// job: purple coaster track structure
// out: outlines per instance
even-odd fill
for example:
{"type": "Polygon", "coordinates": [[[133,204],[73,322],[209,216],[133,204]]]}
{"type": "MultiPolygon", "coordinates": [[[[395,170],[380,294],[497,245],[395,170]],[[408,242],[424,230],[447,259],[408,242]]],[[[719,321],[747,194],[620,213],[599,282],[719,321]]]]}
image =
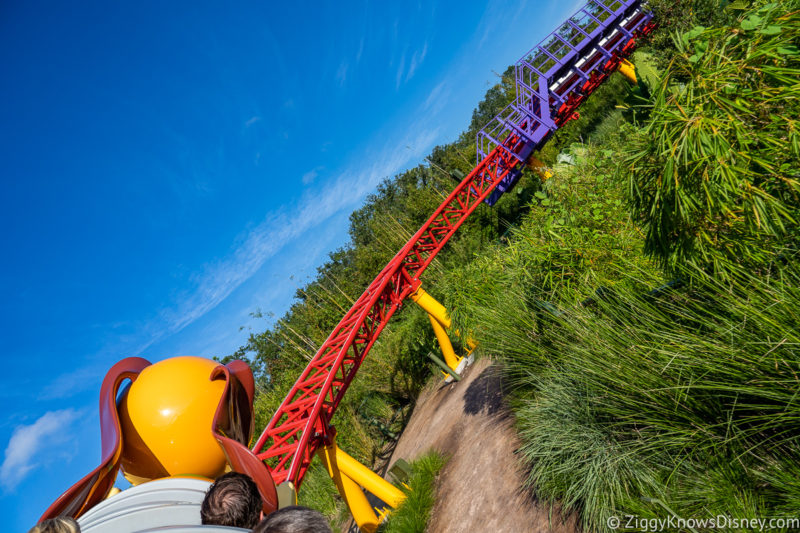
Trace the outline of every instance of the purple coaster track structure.
{"type": "MultiPolygon", "coordinates": [[[[477,134],[477,161],[483,161],[497,146],[503,146],[521,163],[525,162],[534,150],[541,148],[558,128],[577,116],[576,109],[619,65],[634,50],[636,38],[650,33],[655,26],[651,14],[643,9],[641,0],[591,0],[561,26],[523,56],[515,65],[516,99],[477,134]]],[[[519,164],[500,182],[485,202],[493,206],[503,193],[508,192],[520,178],[523,164],[519,164]]]]}

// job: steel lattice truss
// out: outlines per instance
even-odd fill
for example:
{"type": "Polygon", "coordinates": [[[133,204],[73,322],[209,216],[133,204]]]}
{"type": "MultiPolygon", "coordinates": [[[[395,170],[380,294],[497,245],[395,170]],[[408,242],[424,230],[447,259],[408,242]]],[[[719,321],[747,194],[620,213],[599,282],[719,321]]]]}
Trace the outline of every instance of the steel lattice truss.
{"type": "Polygon", "coordinates": [[[640,0],[593,0],[517,63],[517,100],[493,120],[478,136],[480,162],[379,274],[335,328],[304,370],[252,449],[256,455],[270,466],[275,483],[290,481],[299,487],[317,449],[330,439],[332,418],[342,398],[364,359],[390,318],[420,283],[419,277],[464,221],[481,202],[492,203],[519,178],[522,165],[534,149],[541,147],[558,127],[573,117],[574,109],[616,69],[621,59],[631,52],[638,38],[652,30],[652,16],[640,9],[640,0]]]}
{"type": "MultiPolygon", "coordinates": [[[[633,51],[637,37],[648,34],[653,28],[652,14],[642,10],[640,0],[592,0],[520,59],[515,66],[516,99],[483,128],[477,136],[477,156],[480,161],[498,146],[503,145],[509,135],[520,136],[525,142],[524,148],[515,154],[523,163],[535,149],[540,149],[560,126],[577,116],[575,112],[582,102],[616,70],[620,62],[633,51]]],[[[505,177],[486,202],[492,206],[503,193],[511,189],[522,174],[519,168],[505,177]]]]}

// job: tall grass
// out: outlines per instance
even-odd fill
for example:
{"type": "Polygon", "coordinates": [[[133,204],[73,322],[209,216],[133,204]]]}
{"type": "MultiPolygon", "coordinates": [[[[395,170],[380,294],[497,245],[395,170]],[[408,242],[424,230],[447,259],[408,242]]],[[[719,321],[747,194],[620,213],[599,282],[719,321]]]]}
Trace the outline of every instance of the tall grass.
{"type": "Polygon", "coordinates": [[[435,501],[435,485],[437,476],[448,460],[437,452],[432,450],[411,463],[412,473],[407,484],[411,488],[404,490],[406,498],[399,507],[390,514],[388,520],[379,528],[379,533],[425,533],[435,501]]]}
{"type": "Polygon", "coordinates": [[[607,517],[628,513],[661,518],[672,512],[684,517],[732,516],[738,518],[792,515],[800,504],[800,407],[800,270],[790,250],[783,250],[783,260],[758,270],[729,269],[729,276],[717,279],[701,269],[685,267],[672,273],[690,281],[686,285],[653,293],[667,278],[640,254],[642,238],[623,210],[614,210],[621,185],[606,179],[603,199],[590,198],[596,177],[605,175],[613,163],[598,147],[584,149],[574,165],[562,165],[544,191],[549,205],[536,204],[507,247],[501,246],[447,277],[446,289],[459,327],[475,331],[484,352],[501,357],[515,390],[513,404],[523,445],[519,452],[530,468],[529,484],[539,496],[578,511],[588,530],[604,530],[607,517]],[[602,214],[597,220],[591,205],[598,200],[602,214]],[[588,231],[572,228],[570,216],[588,231]]]}
{"type": "Polygon", "coordinates": [[[594,263],[583,270],[574,269],[586,283],[565,283],[550,292],[551,300],[520,281],[534,275],[523,265],[542,265],[550,252],[538,246],[537,227],[525,224],[511,245],[483,262],[492,269],[471,268],[454,277],[461,282],[472,273],[474,286],[485,280],[491,289],[476,292],[463,310],[479,326],[482,351],[501,356],[515,389],[513,405],[522,442],[520,454],[530,467],[529,484],[539,496],[578,511],[589,530],[603,530],[608,516],[629,513],[664,518],[667,507],[685,518],[724,515],[735,517],[757,517],[789,515],[800,506],[800,405],[800,268],[792,262],[769,275],[741,274],[724,282],[702,276],[702,272],[685,272],[692,284],[654,294],[650,290],[661,283],[658,272],[636,258],[594,263]]]}
{"type": "Polygon", "coordinates": [[[797,245],[800,208],[800,83],[800,13],[800,1],[788,0],[781,2],[755,2],[757,7],[744,13],[734,25],[708,28],[701,26],[673,37],[678,51],[655,92],[649,125],[634,136],[626,149],[626,163],[621,167],[628,180],[633,211],[646,233],[645,250],[670,270],[691,263],[722,277],[732,268],[754,269],[769,262],[777,246],[797,245]]]}
{"type": "Polygon", "coordinates": [[[523,442],[521,452],[531,466],[530,481],[540,495],[581,510],[585,525],[600,529],[608,516],[628,512],[664,517],[660,501],[683,517],[726,515],[737,517],[777,516],[799,508],[798,481],[800,474],[800,356],[800,269],[790,265],[774,280],[748,275],[727,284],[710,281],[655,299],[633,280],[590,307],[575,306],[559,317],[549,316],[529,345],[530,355],[509,360],[520,396],[516,410],[523,442]],[[544,360],[550,363],[543,372],[529,372],[544,360]]]}

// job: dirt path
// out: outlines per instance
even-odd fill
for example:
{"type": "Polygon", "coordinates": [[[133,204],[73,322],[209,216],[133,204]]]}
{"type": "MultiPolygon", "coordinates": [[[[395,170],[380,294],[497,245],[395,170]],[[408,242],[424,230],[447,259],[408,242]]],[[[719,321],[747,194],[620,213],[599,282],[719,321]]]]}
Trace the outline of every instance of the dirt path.
{"type": "Polygon", "coordinates": [[[466,370],[463,380],[448,385],[441,381],[429,385],[421,393],[411,418],[394,451],[391,461],[401,458],[412,460],[432,448],[449,455],[450,459],[440,475],[437,485],[437,499],[427,533],[473,533],[477,532],[510,533],[549,532],[576,533],[575,517],[571,517],[564,523],[558,511],[535,501],[521,488],[524,478],[514,453],[518,446],[518,439],[512,426],[513,421],[504,403],[503,385],[498,373],[489,360],[480,360],[466,370]]]}

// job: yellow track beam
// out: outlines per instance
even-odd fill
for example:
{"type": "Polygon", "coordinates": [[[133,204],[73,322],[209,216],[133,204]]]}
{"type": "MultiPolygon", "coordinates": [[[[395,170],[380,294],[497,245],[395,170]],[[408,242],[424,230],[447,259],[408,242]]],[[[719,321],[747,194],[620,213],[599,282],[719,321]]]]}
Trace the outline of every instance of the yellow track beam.
{"type": "Polygon", "coordinates": [[[618,68],[619,72],[623,74],[632,84],[637,84],[637,80],[635,72],[635,66],[630,62],[624,59],[623,59],[620,64],[618,68]]]}
{"type": "Polygon", "coordinates": [[[382,510],[380,518],[369,503],[361,487],[369,491],[388,505],[395,509],[405,498],[405,494],[393,485],[347,454],[339,448],[335,442],[330,445],[320,448],[317,452],[342,497],[346,502],[351,513],[359,528],[366,533],[373,533],[387,513],[382,510]]]}

